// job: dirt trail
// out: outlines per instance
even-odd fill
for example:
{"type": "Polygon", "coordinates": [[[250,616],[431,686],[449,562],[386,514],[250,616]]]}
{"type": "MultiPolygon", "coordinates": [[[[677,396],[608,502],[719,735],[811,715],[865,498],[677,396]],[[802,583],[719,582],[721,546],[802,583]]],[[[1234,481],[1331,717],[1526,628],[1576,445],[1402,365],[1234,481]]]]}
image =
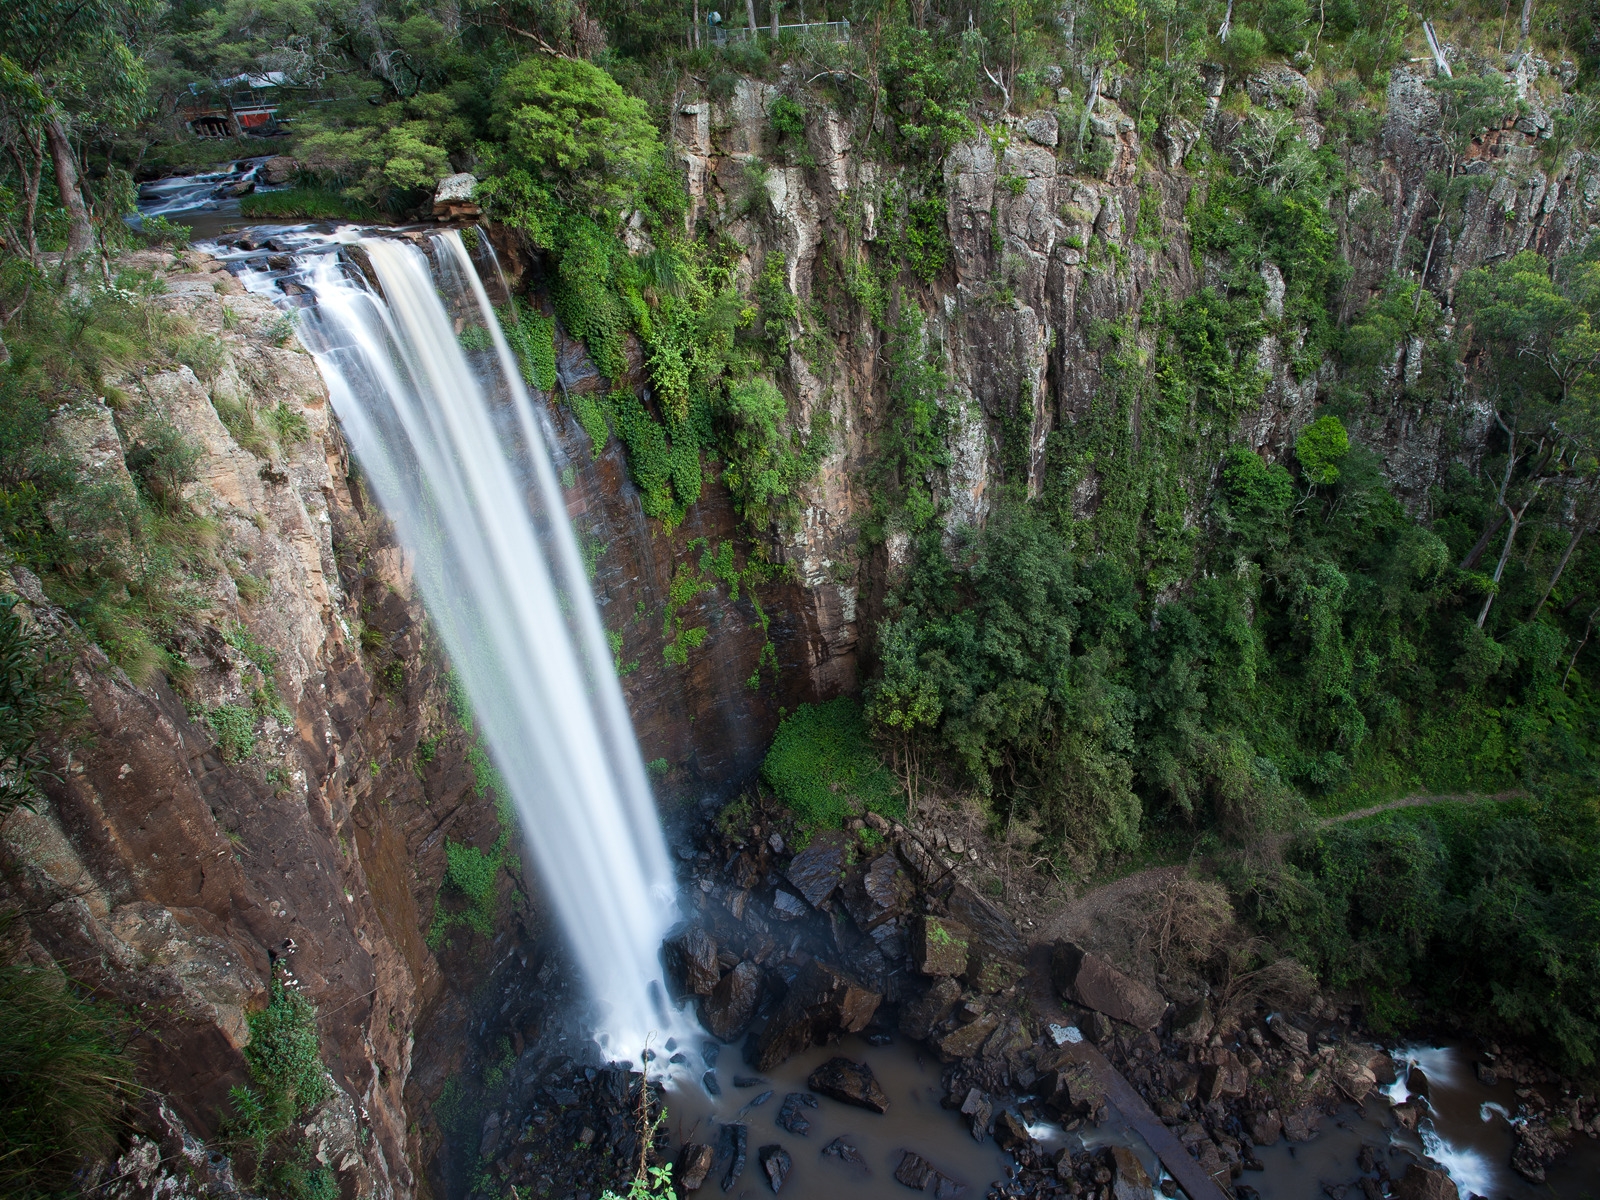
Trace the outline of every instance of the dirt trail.
{"type": "Polygon", "coordinates": [[[1520,790],[1512,790],[1504,792],[1489,794],[1416,794],[1336,815],[1322,820],[1319,826],[1324,827],[1356,820],[1398,809],[1448,803],[1469,805],[1484,802],[1500,802],[1527,797],[1527,792],[1520,790]]]}

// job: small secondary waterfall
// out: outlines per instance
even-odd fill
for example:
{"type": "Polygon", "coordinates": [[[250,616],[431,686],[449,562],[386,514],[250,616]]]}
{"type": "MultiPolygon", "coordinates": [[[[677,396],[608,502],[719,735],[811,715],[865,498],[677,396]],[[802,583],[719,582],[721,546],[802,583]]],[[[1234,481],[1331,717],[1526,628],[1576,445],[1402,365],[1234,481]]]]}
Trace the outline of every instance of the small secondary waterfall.
{"type": "Polygon", "coordinates": [[[414,554],[416,580],[519,815],[528,849],[600,1010],[597,1033],[613,1058],[636,1058],[653,1034],[658,1045],[670,1020],[660,986],[659,946],[675,915],[673,873],[642,761],[537,412],[460,236],[453,231],[429,238],[430,253],[401,239],[365,238],[358,242],[376,288],[333,253],[300,260],[316,304],[302,311],[301,337],[316,357],[353,452],[404,546],[414,554]],[[475,371],[456,334],[455,316],[483,324],[493,342],[498,372],[475,371]]]}

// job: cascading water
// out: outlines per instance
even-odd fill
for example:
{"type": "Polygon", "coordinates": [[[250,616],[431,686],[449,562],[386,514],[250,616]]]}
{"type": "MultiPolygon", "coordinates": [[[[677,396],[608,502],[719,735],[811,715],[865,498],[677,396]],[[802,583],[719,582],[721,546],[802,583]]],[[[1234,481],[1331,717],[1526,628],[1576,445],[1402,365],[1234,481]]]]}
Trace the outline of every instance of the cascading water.
{"type": "Polygon", "coordinates": [[[539,876],[598,1004],[597,1032],[611,1057],[635,1059],[650,1040],[660,1042],[671,1020],[660,985],[659,946],[675,914],[673,874],[643,765],[541,426],[483,287],[458,233],[428,238],[430,253],[400,239],[363,238],[354,250],[370,265],[371,284],[334,254],[307,255],[298,265],[316,303],[302,312],[301,337],[316,358],[357,461],[415,563],[416,580],[519,815],[539,876]],[[457,336],[456,314],[484,327],[492,339],[498,371],[475,371],[457,336]]]}

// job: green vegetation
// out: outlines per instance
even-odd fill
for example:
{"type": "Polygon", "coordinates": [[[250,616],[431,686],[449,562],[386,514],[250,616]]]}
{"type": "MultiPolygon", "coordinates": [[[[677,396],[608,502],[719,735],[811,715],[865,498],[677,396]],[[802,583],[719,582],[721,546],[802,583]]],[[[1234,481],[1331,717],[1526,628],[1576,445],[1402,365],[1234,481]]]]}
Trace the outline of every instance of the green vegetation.
{"type": "Polygon", "coordinates": [[[427,938],[429,946],[437,948],[451,927],[460,923],[485,936],[491,936],[498,908],[498,895],[495,887],[499,871],[506,861],[504,851],[507,835],[503,832],[487,856],[475,846],[446,839],[447,866],[444,884],[468,901],[469,907],[459,912],[449,913],[440,901],[437,905],[427,938]]]}
{"type": "MultiPolygon", "coordinates": [[[[441,947],[453,927],[464,924],[470,931],[491,937],[499,910],[498,875],[503,867],[515,879],[520,871],[520,860],[508,849],[518,821],[509,790],[476,730],[469,698],[458,676],[452,672],[445,679],[448,711],[467,737],[466,760],[478,796],[493,803],[499,831],[487,854],[471,843],[458,843],[446,837],[446,870],[425,941],[432,950],[441,947]],[[467,905],[463,908],[445,904],[450,897],[459,897],[467,905]]],[[[418,745],[418,763],[430,762],[437,749],[439,735],[418,745]]]]}
{"type": "Polygon", "coordinates": [[[257,192],[240,199],[241,216],[254,219],[272,218],[313,221],[320,220],[371,222],[378,214],[369,206],[331,189],[312,186],[298,186],[271,192],[257,192]]]}
{"type": "Polygon", "coordinates": [[[21,598],[11,593],[0,593],[0,821],[18,806],[31,809],[40,797],[39,782],[50,775],[45,736],[56,731],[81,707],[81,702],[66,686],[52,659],[49,647],[37,629],[26,624],[16,610],[21,598]]]}
{"type": "Polygon", "coordinates": [[[297,990],[286,986],[277,972],[273,972],[267,1008],[248,1015],[250,1038],[243,1053],[254,1084],[229,1089],[233,1113],[225,1128],[234,1148],[235,1163],[242,1165],[246,1180],[253,1186],[265,1185],[272,1194],[288,1200],[333,1200],[338,1194],[337,1182],[330,1168],[316,1164],[300,1131],[300,1122],[320,1105],[328,1095],[328,1075],[321,1059],[316,1010],[297,990]]]}
{"type": "Polygon", "coordinates": [[[1591,949],[1600,937],[1600,857],[1592,808],[1515,804],[1415,809],[1328,830],[1292,845],[1282,865],[1270,870],[1240,870],[1231,881],[1245,910],[1280,943],[1336,987],[1361,986],[1368,994],[1369,1020],[1405,1016],[1407,994],[1487,1037],[1506,1031],[1545,1046],[1569,1071],[1591,1068],[1600,1042],[1600,968],[1591,949]]]}
{"type": "Polygon", "coordinates": [[[74,1176],[84,1160],[112,1151],[124,1104],[133,1098],[132,1063],[123,1051],[124,1032],[118,1019],[103,1004],[87,999],[55,967],[41,968],[21,958],[11,936],[12,913],[0,916],[0,938],[5,940],[6,959],[0,963],[0,1010],[6,1014],[0,1025],[0,1191],[19,1200],[41,1200],[72,1194],[74,1176]]]}
{"type": "Polygon", "coordinates": [[[110,381],[123,368],[192,366],[203,376],[218,366],[213,344],[191,335],[155,304],[161,285],[151,275],[125,271],[108,285],[68,288],[13,257],[0,260],[0,302],[13,314],[3,333],[10,358],[0,365],[0,539],[10,557],[39,576],[46,593],[138,683],[171,664],[178,629],[205,602],[191,579],[218,573],[215,527],[180,500],[182,488],[193,479],[198,452],[152,410],[125,397],[110,381]],[[114,421],[128,454],[131,490],[113,474],[76,470],[73,439],[102,421],[114,421]],[[110,412],[93,401],[99,395],[118,403],[110,412]]]}
{"type": "Polygon", "coordinates": [[[781,723],[760,771],[764,780],[806,826],[838,828],[847,818],[871,811],[897,820],[905,815],[905,802],[895,778],[885,769],[874,750],[858,702],[847,696],[826,703],[802,706],[781,723]]]}

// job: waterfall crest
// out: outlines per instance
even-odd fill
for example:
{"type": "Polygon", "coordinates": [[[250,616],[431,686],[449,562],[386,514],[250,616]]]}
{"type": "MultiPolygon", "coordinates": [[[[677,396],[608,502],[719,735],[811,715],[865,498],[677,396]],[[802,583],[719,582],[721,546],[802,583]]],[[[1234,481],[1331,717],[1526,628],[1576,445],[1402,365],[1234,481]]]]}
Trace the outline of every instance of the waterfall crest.
{"type": "Polygon", "coordinates": [[[331,253],[299,260],[316,303],[302,312],[300,336],[316,358],[359,466],[415,563],[415,578],[518,814],[538,875],[599,1008],[595,1023],[604,1048],[615,1058],[636,1058],[649,1039],[659,1044],[670,1020],[660,988],[659,945],[676,912],[672,869],[645,771],[542,428],[544,417],[531,400],[461,237],[453,231],[429,238],[430,252],[400,239],[362,238],[355,249],[371,268],[366,280],[331,253]],[[497,371],[475,370],[457,335],[457,316],[488,329],[497,371]]]}

